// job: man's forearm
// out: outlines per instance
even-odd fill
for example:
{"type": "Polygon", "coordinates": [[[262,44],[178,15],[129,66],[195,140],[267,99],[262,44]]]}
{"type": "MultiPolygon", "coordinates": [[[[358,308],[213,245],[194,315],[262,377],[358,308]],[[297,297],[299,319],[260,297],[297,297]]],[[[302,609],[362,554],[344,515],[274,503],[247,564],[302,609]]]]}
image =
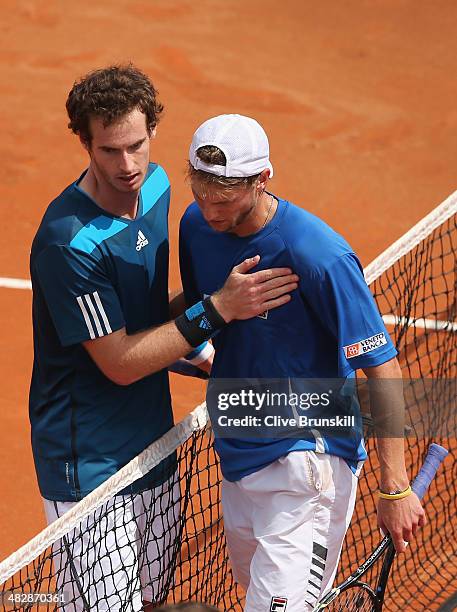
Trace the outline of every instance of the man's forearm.
{"type": "Polygon", "coordinates": [[[370,406],[377,442],[378,459],[380,464],[380,488],[387,492],[398,490],[402,490],[407,487],[409,483],[405,465],[404,450],[404,438],[405,414],[401,371],[397,360],[394,359],[384,364],[363,370],[367,376],[370,393],[370,406]]]}
{"type": "Polygon", "coordinates": [[[381,436],[377,438],[377,450],[380,467],[380,488],[383,492],[390,493],[397,491],[403,491],[408,487],[409,481],[405,465],[404,450],[404,440],[401,438],[386,438],[381,436]]]}
{"type": "MultiPolygon", "coordinates": [[[[405,466],[404,449],[404,409],[403,386],[398,360],[394,359],[384,364],[363,370],[367,376],[370,389],[370,403],[377,440],[378,459],[380,466],[380,489],[385,493],[390,493],[407,490],[409,483],[405,466]]],[[[423,526],[425,522],[425,514],[416,495],[407,493],[406,497],[398,498],[379,498],[378,503],[378,525],[384,533],[390,533],[397,553],[403,552],[406,546],[405,542],[409,542],[419,526],[423,526]]]]}
{"type": "Polygon", "coordinates": [[[85,346],[92,358],[105,375],[118,385],[127,385],[164,368],[191,351],[192,348],[177,329],[174,321],[155,328],[129,335],[124,328],[102,338],[86,342],[85,346]]]}

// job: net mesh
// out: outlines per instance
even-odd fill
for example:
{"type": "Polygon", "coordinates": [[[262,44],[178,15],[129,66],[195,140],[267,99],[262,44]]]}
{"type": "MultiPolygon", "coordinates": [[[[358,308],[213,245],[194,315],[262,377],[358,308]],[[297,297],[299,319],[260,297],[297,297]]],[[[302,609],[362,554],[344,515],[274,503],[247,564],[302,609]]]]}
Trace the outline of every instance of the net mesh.
{"type": "Polygon", "coordinates": [[[202,405],[159,441],[141,454],[103,485],[58,519],[28,544],[0,564],[0,576],[3,610],[104,610],[135,611],[143,609],[144,601],[159,604],[192,600],[209,602],[225,610],[241,610],[242,593],[234,583],[229,565],[223,530],[220,506],[220,471],[212,446],[211,432],[206,422],[206,410],[202,405]],[[159,463],[159,483],[151,490],[133,495],[114,495],[159,463]],[[27,593],[42,593],[35,602],[27,593]],[[56,593],[52,601],[47,601],[46,593],[56,593]],[[171,457],[172,461],[161,462],[162,457],[171,457]]]}
{"type": "MultiPolygon", "coordinates": [[[[191,600],[208,602],[223,610],[243,610],[243,592],[234,582],[228,560],[220,508],[220,471],[213,449],[205,408],[201,406],[96,490],[59,518],[27,544],[0,564],[0,610],[142,610],[144,600],[159,603],[191,600]],[[163,465],[161,480],[153,490],[133,495],[120,495],[123,489],[157,465],[163,465]]],[[[447,381],[441,390],[439,384],[426,388],[408,406],[407,463],[411,476],[415,475],[432,440],[449,448],[450,455],[431,487],[427,500],[428,523],[402,557],[395,561],[385,600],[385,610],[436,610],[457,587],[457,521],[453,507],[456,496],[456,417],[455,405],[457,373],[456,274],[456,222],[457,198],[455,194],[366,268],[366,277],[397,348],[404,375],[447,381]]],[[[369,458],[362,473],[354,516],[344,544],[338,574],[340,579],[355,569],[379,541],[375,509],[379,472],[372,436],[367,439],[369,458]]]]}
{"type": "MultiPolygon", "coordinates": [[[[428,522],[409,546],[406,554],[395,559],[387,588],[384,610],[437,610],[449,594],[457,590],[457,520],[454,507],[456,496],[457,413],[456,408],[457,386],[457,269],[457,199],[455,194],[368,267],[365,273],[387,327],[396,345],[406,386],[411,382],[412,393],[405,393],[407,420],[406,460],[410,478],[415,475],[422,463],[430,442],[437,442],[446,447],[450,453],[432,484],[425,500],[428,522]],[[414,385],[418,379],[432,381],[433,384],[414,385]]],[[[354,516],[344,545],[339,572],[346,575],[357,568],[361,558],[367,557],[379,538],[376,523],[375,498],[372,492],[379,487],[379,468],[376,457],[374,440],[372,436],[367,439],[368,460],[362,473],[354,516]]],[[[376,576],[368,576],[367,580],[373,584],[376,576]]]]}

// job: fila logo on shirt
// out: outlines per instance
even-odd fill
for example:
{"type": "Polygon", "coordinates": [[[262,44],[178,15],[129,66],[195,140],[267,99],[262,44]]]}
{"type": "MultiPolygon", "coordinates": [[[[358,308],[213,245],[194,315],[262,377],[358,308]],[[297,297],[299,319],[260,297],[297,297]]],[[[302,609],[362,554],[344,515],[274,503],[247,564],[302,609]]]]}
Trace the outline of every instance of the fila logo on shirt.
{"type": "Polygon", "coordinates": [[[148,240],[142,232],[141,230],[138,231],[136,249],[139,252],[141,249],[149,244],[148,240]]]}
{"type": "Polygon", "coordinates": [[[378,348],[383,345],[387,344],[387,340],[383,331],[380,333],[350,345],[345,346],[343,347],[345,355],[347,359],[353,358],[358,356],[372,351],[378,348]]]}
{"type": "Polygon", "coordinates": [[[287,604],[287,598],[274,596],[271,600],[270,611],[271,612],[283,612],[286,610],[287,604]]]}

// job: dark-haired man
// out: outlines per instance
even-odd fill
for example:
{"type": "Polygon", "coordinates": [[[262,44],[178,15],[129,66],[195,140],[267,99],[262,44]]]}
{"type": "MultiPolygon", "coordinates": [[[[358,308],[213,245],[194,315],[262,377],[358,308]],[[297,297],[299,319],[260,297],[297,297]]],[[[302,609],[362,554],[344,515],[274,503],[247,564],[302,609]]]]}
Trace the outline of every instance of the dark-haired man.
{"type": "MultiPolygon", "coordinates": [[[[261,254],[260,266],[291,266],[300,276],[299,286],[286,305],[246,321],[234,321],[213,337],[216,350],[211,379],[226,379],[263,380],[263,391],[277,379],[286,380],[287,387],[306,384],[304,379],[337,381],[337,396],[330,405],[347,407],[347,390],[359,367],[372,381],[401,378],[395,350],[364,279],[359,260],[345,240],[315,216],[267,191],[267,183],[273,172],[267,136],[256,120],[238,115],[220,115],[206,121],[195,131],[189,153],[189,178],[195,200],[182,217],[180,232],[181,271],[184,291],[189,303],[221,286],[233,265],[256,252],[261,254]],[[217,254],[217,266],[211,256],[217,254]]],[[[366,455],[360,429],[356,427],[340,434],[315,426],[291,429],[289,436],[267,434],[270,420],[244,434],[242,417],[227,429],[227,419],[220,421],[220,406],[208,395],[208,403],[213,424],[217,430],[215,443],[224,476],[222,491],[224,526],[235,576],[247,590],[245,612],[281,611],[296,612],[311,611],[320,597],[332,585],[345,533],[353,511],[358,474],[366,455]]],[[[383,495],[378,508],[379,525],[391,534],[399,552],[425,518],[419,500],[410,490],[404,461],[403,438],[379,438],[378,449],[383,495]]],[[[377,423],[381,415],[403,413],[401,397],[376,383],[376,403],[371,406],[377,423]]],[[[235,383],[230,388],[234,406],[244,403],[246,413],[262,421],[262,402],[249,402],[241,381],[238,395],[235,383]]],[[[275,404],[275,415],[285,420],[296,411],[292,392],[289,404],[275,404]]],[[[318,418],[328,399],[310,413],[318,418]]]]}
{"type": "MultiPolygon", "coordinates": [[[[150,139],[154,137],[162,106],[148,77],[132,66],[114,66],[92,72],[74,85],[66,101],[71,130],[78,135],[90,159],[88,168],[49,205],[33,242],[30,263],[33,293],[34,361],[30,393],[32,444],[38,480],[48,520],[52,522],[173,426],[167,366],[192,351],[194,358],[204,362],[209,353],[205,341],[218,329],[235,318],[247,318],[286,302],[298,278],[286,269],[246,274],[258,261],[256,257],[235,267],[223,289],[181,314],[168,298],[168,216],[170,189],[167,176],[159,164],[149,163],[150,139]]],[[[144,521],[145,510],[159,495],[173,499],[177,485],[173,483],[175,467],[172,459],[161,463],[104,508],[101,527],[96,516],[89,517],[75,536],[64,538],[63,553],[53,557],[59,585],[71,584],[74,601],[66,610],[116,610],[128,600],[133,611],[141,609],[142,601],[165,602],[167,578],[165,567],[173,549],[173,532],[144,521]]],[[[174,524],[177,501],[162,509],[161,525],[174,524]]]]}

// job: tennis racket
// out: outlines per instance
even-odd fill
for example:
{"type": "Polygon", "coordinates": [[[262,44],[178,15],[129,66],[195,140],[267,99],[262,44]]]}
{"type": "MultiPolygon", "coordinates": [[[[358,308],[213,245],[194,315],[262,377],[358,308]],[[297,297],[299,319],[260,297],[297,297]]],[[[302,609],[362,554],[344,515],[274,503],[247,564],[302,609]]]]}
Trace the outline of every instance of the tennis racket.
{"type": "MultiPolygon", "coordinates": [[[[358,569],[338,586],[334,588],[322,598],[314,608],[314,612],[325,610],[329,612],[380,612],[382,608],[386,586],[390,570],[395,554],[395,550],[390,535],[386,535],[372,553],[358,569]],[[376,585],[373,589],[368,583],[376,585]],[[364,581],[359,580],[364,576],[364,581]]],[[[441,463],[449,452],[439,444],[431,443],[425,461],[412,485],[412,489],[419,499],[423,498],[441,463]]]]}

